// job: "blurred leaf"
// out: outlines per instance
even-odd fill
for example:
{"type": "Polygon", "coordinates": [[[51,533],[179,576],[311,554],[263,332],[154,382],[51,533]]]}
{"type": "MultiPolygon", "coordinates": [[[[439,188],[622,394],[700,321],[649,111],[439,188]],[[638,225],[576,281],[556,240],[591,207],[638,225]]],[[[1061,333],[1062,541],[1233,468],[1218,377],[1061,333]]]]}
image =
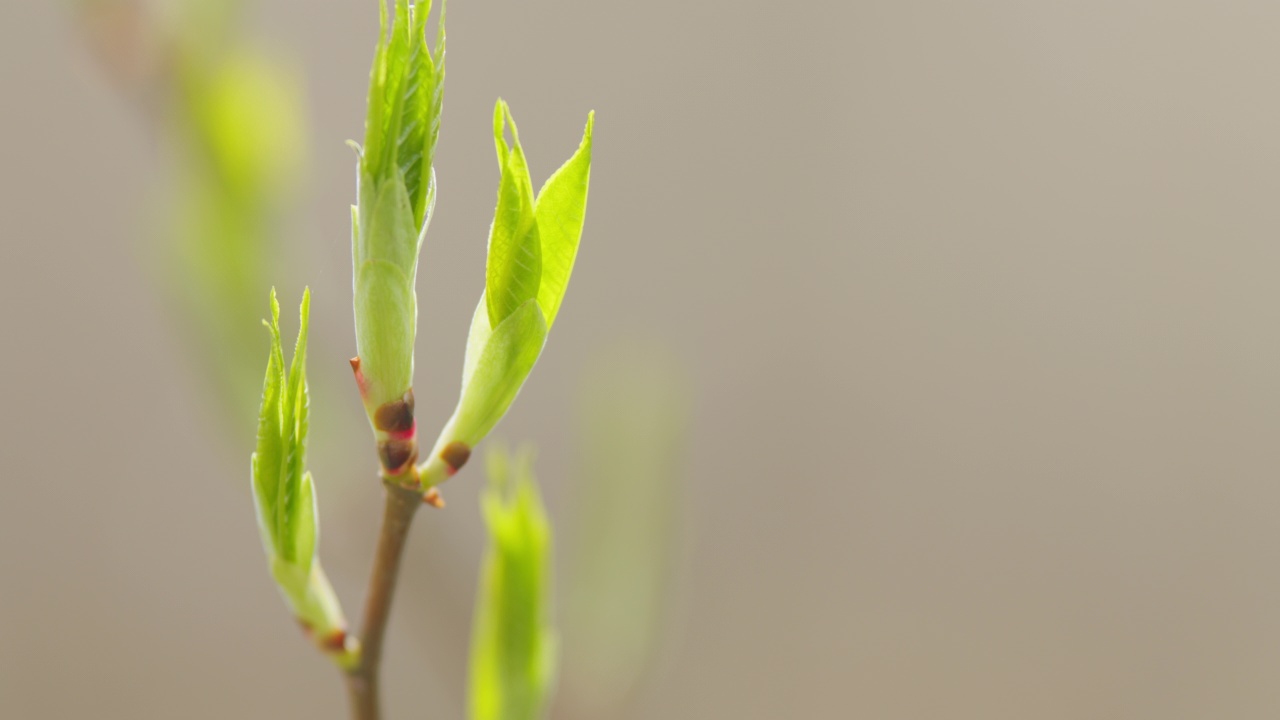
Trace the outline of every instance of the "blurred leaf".
{"type": "Polygon", "coordinates": [[[689,390],[681,364],[660,346],[632,341],[618,345],[594,359],[581,386],[581,412],[577,423],[581,458],[567,494],[571,502],[567,523],[568,550],[563,621],[565,662],[560,700],[568,718],[617,717],[633,696],[669,632],[676,551],[684,542],[680,520],[684,455],[689,427],[689,390]]]}
{"type": "Polygon", "coordinates": [[[245,203],[260,203],[277,196],[295,180],[303,155],[301,105],[296,89],[298,77],[264,55],[247,48],[237,48],[220,57],[214,65],[205,68],[184,63],[181,78],[187,114],[212,170],[217,173],[224,187],[245,203]]]}
{"type": "Polygon", "coordinates": [[[527,452],[512,462],[500,451],[493,452],[489,466],[491,480],[482,497],[482,508],[489,534],[489,544],[484,557],[473,625],[469,714],[471,720],[534,720],[543,717],[554,677],[556,658],[556,642],[551,619],[551,529],[531,469],[531,458],[527,452]]]}
{"type": "Polygon", "coordinates": [[[267,286],[268,270],[278,262],[280,246],[278,224],[283,209],[294,194],[304,157],[305,135],[300,89],[304,86],[292,67],[234,38],[232,4],[185,2],[174,5],[167,77],[173,86],[160,96],[169,102],[162,115],[175,156],[177,173],[165,206],[169,213],[157,275],[165,284],[183,318],[180,326],[203,370],[217,382],[215,396],[223,405],[228,419],[241,417],[253,404],[258,364],[252,332],[258,312],[254,299],[267,286]],[[215,11],[198,5],[226,5],[215,11]]]}

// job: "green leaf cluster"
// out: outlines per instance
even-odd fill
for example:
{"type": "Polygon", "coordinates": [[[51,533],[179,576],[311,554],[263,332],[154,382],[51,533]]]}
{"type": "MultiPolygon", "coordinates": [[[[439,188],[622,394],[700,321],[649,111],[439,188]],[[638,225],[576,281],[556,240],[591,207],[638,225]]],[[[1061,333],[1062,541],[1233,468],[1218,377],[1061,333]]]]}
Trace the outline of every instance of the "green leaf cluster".
{"type": "Polygon", "coordinates": [[[534,720],[543,716],[555,676],[557,639],[551,622],[552,540],[549,522],[531,468],[531,458],[527,451],[513,461],[503,452],[497,450],[489,456],[490,483],[482,497],[482,509],[490,538],[483,562],[474,618],[471,652],[469,706],[471,720],[534,720]]]}
{"type": "Polygon", "coordinates": [[[455,411],[422,470],[424,486],[437,483],[449,474],[438,454],[453,442],[475,447],[505,415],[536,362],[560,308],[576,258],[584,222],[590,174],[594,113],[590,114],[578,149],[534,195],[528,166],[511,111],[505,102],[498,100],[494,115],[494,138],[501,175],[494,218],[489,237],[485,290],[473,317],[467,345],[461,397],[455,411]],[[511,142],[505,136],[509,127],[511,142]]]}
{"type": "Polygon", "coordinates": [[[300,328],[290,367],[286,371],[279,325],[279,305],[273,289],[271,296],[271,322],[266,323],[271,335],[271,345],[259,417],[256,450],[251,459],[252,487],[259,528],[273,577],[299,620],[317,640],[345,636],[345,621],[335,596],[316,559],[318,532],[315,491],[311,474],[305,470],[306,443],[309,426],[309,400],[305,368],[310,296],[309,290],[304,292],[300,310],[300,328]]]}
{"type": "Polygon", "coordinates": [[[381,34],[371,72],[365,145],[360,149],[358,203],[353,209],[353,255],[357,346],[368,388],[364,402],[370,412],[385,402],[401,396],[411,386],[417,309],[414,285],[420,249],[435,201],[434,150],[438,139],[443,95],[445,39],[443,5],[441,10],[434,52],[426,44],[426,22],[432,6],[430,0],[397,0],[389,29],[386,6],[382,4],[381,34]]]}

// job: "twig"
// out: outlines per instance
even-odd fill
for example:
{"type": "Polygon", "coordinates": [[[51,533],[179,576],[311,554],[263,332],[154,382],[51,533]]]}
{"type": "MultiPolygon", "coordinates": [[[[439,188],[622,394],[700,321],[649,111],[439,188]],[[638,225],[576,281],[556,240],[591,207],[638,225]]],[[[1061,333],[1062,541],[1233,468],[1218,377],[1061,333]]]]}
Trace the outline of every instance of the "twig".
{"type": "Polygon", "coordinates": [[[421,492],[403,487],[393,482],[386,482],[386,502],[363,614],[360,635],[361,654],[359,662],[347,672],[346,681],[353,720],[380,720],[379,693],[379,671],[384,638],[406,538],[414,515],[423,502],[421,492]]]}

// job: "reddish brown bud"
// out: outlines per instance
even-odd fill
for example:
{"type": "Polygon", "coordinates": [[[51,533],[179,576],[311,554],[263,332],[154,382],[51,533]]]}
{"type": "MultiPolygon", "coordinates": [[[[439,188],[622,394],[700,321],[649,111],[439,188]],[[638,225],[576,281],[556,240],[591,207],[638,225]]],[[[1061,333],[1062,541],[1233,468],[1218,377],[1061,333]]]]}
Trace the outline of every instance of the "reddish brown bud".
{"type": "Polygon", "coordinates": [[[350,359],[349,363],[354,373],[359,374],[361,366],[361,361],[358,356],[350,359]]]}
{"type": "Polygon", "coordinates": [[[337,653],[344,652],[346,648],[347,635],[345,631],[341,629],[337,629],[327,635],[319,642],[322,649],[328,652],[337,653]]]}
{"type": "Polygon", "coordinates": [[[440,454],[440,458],[450,467],[450,474],[455,473],[463,467],[469,459],[471,452],[471,447],[460,441],[455,441],[450,443],[444,448],[440,454]]]}
{"type": "Polygon", "coordinates": [[[379,456],[384,469],[388,474],[395,475],[400,474],[404,468],[415,460],[417,455],[417,445],[415,440],[388,439],[380,442],[378,446],[379,456]]]}
{"type": "Polygon", "coordinates": [[[414,397],[412,389],[405,392],[401,399],[385,403],[376,410],[374,417],[374,424],[377,429],[391,433],[406,433],[414,428],[414,397]]]}

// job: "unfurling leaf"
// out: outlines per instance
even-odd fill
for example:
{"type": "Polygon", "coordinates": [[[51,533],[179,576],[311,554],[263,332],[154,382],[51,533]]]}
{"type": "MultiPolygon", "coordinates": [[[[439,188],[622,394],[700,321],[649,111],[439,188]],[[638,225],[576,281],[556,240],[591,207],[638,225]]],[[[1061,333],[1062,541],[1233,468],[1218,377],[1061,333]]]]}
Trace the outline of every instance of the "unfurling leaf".
{"type": "Polygon", "coordinates": [[[501,173],[495,217],[490,231],[485,289],[472,320],[467,345],[461,397],[454,413],[419,472],[422,487],[433,487],[461,468],[445,456],[465,458],[503,417],[526,380],[545,343],[546,336],[560,308],[575,261],[583,226],[590,173],[594,113],[590,114],[578,151],[548,179],[537,197],[533,198],[527,165],[510,108],[499,99],[494,114],[494,139],[501,173]],[[506,142],[508,126],[512,142],[506,142]]]}
{"type": "Polygon", "coordinates": [[[482,498],[482,508],[489,535],[476,602],[471,649],[469,711],[471,720],[536,720],[543,716],[554,683],[558,640],[551,619],[552,582],[552,542],[550,525],[532,474],[530,454],[524,453],[513,462],[497,451],[489,459],[490,483],[482,498]]]}
{"type": "Polygon", "coordinates": [[[305,370],[310,294],[305,290],[300,310],[300,327],[291,366],[286,374],[279,325],[279,306],[273,289],[271,297],[271,346],[258,425],[257,449],[251,460],[252,489],[259,528],[273,578],[299,621],[320,647],[332,655],[339,664],[348,665],[355,656],[355,644],[346,636],[346,624],[336,597],[316,558],[318,530],[314,484],[310,473],[305,470],[305,455],[309,421],[309,401],[305,370]]]}
{"type": "Polygon", "coordinates": [[[489,239],[486,273],[486,293],[490,326],[495,328],[526,301],[537,298],[542,273],[541,246],[534,211],[534,200],[529,172],[514,121],[507,104],[499,100],[495,108],[494,123],[495,142],[501,174],[496,208],[489,239]],[[509,147],[505,140],[505,128],[508,124],[511,129],[513,142],[509,147]]]}
{"type": "MultiPolygon", "coordinates": [[[[546,339],[546,323],[536,301],[529,299],[490,333],[478,338],[473,325],[473,341],[469,341],[467,365],[468,375],[457,408],[442,432],[422,473],[422,484],[428,487],[450,476],[461,467],[449,456],[464,447],[468,454],[493,428],[503,417],[518,394],[539,356],[546,339]]],[[[487,316],[477,310],[474,322],[487,324],[487,316]]]]}
{"type": "Polygon", "coordinates": [[[433,209],[436,193],[433,159],[439,131],[444,73],[444,11],[442,6],[434,52],[427,46],[426,25],[431,8],[430,0],[396,0],[394,14],[389,25],[385,3],[382,7],[382,32],[371,71],[364,147],[359,149],[357,207],[353,209],[353,268],[359,383],[365,409],[380,444],[387,440],[374,420],[379,409],[411,393],[416,319],[415,282],[419,255],[433,209]]]}

